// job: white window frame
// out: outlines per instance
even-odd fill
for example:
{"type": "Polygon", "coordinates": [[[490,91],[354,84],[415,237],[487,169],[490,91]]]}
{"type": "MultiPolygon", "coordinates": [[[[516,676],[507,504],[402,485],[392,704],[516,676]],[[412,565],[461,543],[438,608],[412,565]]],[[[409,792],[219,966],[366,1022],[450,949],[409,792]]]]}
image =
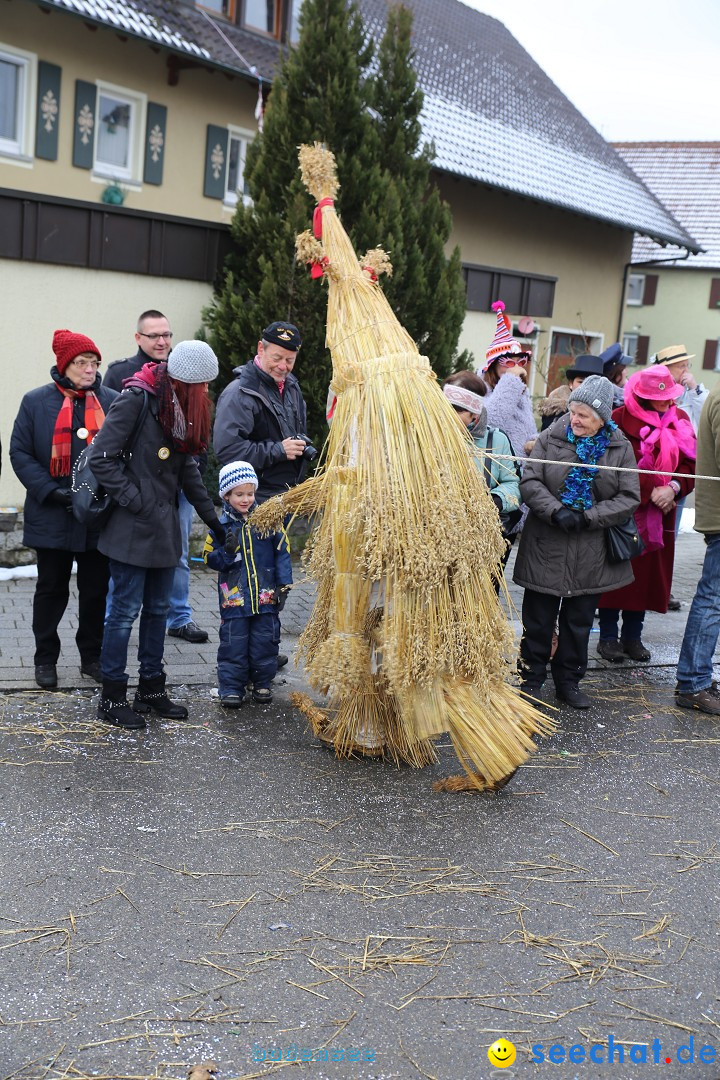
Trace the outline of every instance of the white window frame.
{"type": "Polygon", "coordinates": [[[34,144],[37,71],[37,58],[34,54],[0,43],[0,59],[17,65],[19,70],[16,122],[17,139],[0,138],[0,155],[9,159],[25,163],[32,163],[32,148],[34,144]]]}
{"type": "Polygon", "coordinates": [[[626,355],[631,357],[633,363],[635,362],[639,340],[639,333],[635,332],[630,332],[623,335],[623,341],[622,345],[623,351],[626,355]]]}
{"type": "Polygon", "coordinates": [[[630,273],[628,281],[627,299],[626,302],[628,306],[642,306],[643,302],[646,276],[645,274],[638,274],[630,273]],[[639,295],[631,295],[631,290],[634,288],[639,291],[639,295]]]}
{"type": "MultiPolygon", "coordinates": [[[[255,137],[253,132],[236,126],[228,126],[228,136],[227,159],[225,173],[225,194],[223,200],[225,206],[235,208],[241,197],[243,205],[248,206],[252,205],[252,200],[248,194],[239,194],[238,190],[230,190],[228,186],[228,178],[231,156],[231,142],[233,138],[243,140],[245,144],[245,163],[246,165],[247,151],[250,144],[255,137]]],[[[244,183],[244,166],[241,179],[244,183]]]]}
{"type": "Polygon", "coordinates": [[[147,108],[147,95],[111,83],[96,81],[97,94],[96,115],[96,131],[93,154],[93,176],[107,180],[133,181],[137,183],[141,182],[144,159],[143,151],[145,140],[145,131],[147,108]],[[102,122],[100,101],[102,95],[111,96],[129,104],[131,108],[130,117],[129,159],[126,167],[100,161],[97,157],[99,141],[98,130],[102,122]]]}

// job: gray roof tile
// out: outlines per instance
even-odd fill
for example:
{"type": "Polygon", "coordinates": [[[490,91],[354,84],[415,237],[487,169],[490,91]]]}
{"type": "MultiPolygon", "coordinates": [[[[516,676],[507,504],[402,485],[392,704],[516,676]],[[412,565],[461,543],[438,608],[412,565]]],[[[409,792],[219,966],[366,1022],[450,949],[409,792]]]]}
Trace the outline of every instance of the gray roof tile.
{"type": "MultiPolygon", "coordinates": [[[[502,24],[456,0],[404,0],[414,11],[413,41],[419,84],[426,96],[422,118],[424,138],[436,144],[435,168],[641,233],[663,243],[697,246],[694,239],[555,85],[502,24]]],[[[47,4],[128,33],[209,64],[270,82],[280,58],[279,43],[211,16],[183,0],[41,0],[47,4]],[[230,48],[216,28],[216,24],[235,48],[230,48]]],[[[371,35],[378,41],[384,31],[389,0],[355,0],[371,35]]]]}
{"type": "MultiPolygon", "coordinates": [[[[696,238],[704,250],[675,265],[697,268],[720,268],[720,142],[625,142],[614,144],[618,152],[632,169],[696,238]]],[[[645,237],[636,236],[633,248],[633,261],[661,258],[667,259],[673,250],[663,249],[645,237]]]]}

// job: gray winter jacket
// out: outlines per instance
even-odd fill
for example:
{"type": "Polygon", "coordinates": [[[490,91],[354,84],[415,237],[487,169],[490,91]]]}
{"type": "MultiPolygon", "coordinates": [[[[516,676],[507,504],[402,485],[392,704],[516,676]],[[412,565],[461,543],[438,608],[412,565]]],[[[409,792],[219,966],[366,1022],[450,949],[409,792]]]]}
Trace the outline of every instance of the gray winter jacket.
{"type": "Polygon", "coordinates": [[[129,388],[117,396],[100,431],[91,444],[90,462],[97,479],[118,503],[100,534],[97,548],[111,559],[141,567],[154,568],[176,566],[182,551],[178,511],[178,490],[182,490],[206,524],[215,519],[215,509],[201,478],[197,464],[193,457],[176,451],[162,429],[156,417],[157,399],[149,393],[149,407],[133,447],[129,463],[124,466],[121,457],[142,407],[143,395],[139,389],[129,388]]]}
{"type": "MultiPolygon", "coordinates": [[[[605,531],[607,527],[626,521],[640,504],[639,483],[636,473],[598,471],[593,486],[593,506],[584,512],[587,528],[579,532],[566,533],[552,522],[552,514],[562,506],[558,494],[570,469],[559,462],[577,463],[575,450],[566,435],[569,418],[567,413],[538,437],[524,471],[520,486],[522,499],[530,509],[521,537],[513,577],[516,584],[538,592],[559,596],[599,594],[631,583],[634,579],[630,561],[611,563],[607,557],[605,531]],[[533,459],[546,459],[559,464],[541,464],[533,459]]],[[[620,430],[615,429],[607,451],[597,464],[636,469],[636,461],[630,444],[620,430]]]]}

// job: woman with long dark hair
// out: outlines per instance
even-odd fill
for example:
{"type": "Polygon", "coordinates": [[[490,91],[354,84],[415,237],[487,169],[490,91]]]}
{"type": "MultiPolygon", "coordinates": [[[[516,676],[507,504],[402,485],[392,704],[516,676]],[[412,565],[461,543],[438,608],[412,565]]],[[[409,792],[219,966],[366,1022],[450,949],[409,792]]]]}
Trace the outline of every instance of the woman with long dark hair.
{"type": "Polygon", "coordinates": [[[218,374],[218,359],[206,342],[184,341],[176,346],[166,363],[148,363],[130,379],[108,415],[104,429],[92,445],[91,464],[96,476],[118,504],[100,535],[99,549],[108,556],[113,586],[112,600],[105,628],[101,658],[103,689],[98,716],[109,723],[134,730],[146,726],[142,715],[154,711],[165,718],[184,719],[188,710],[170,700],[166,694],[163,661],[166,619],[175,568],[182,552],[178,510],[178,494],[181,489],[203,520],[222,544],[225,533],[202,481],[194,456],[207,449],[212,425],[208,385],[218,374]],[[127,704],[127,651],[132,625],[139,614],[139,684],[132,707],[127,704]],[[132,438],[139,417],[140,427],[132,438]]]}

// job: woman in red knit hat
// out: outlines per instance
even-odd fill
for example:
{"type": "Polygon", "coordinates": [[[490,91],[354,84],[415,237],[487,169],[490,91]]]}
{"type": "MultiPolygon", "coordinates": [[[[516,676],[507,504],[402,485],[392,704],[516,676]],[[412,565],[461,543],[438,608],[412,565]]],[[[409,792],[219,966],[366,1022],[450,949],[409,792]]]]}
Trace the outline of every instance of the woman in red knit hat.
{"type": "Polygon", "coordinates": [[[58,626],[67,606],[73,561],[77,562],[78,606],[78,626],[76,637],[82,674],[101,682],[99,662],[108,579],[108,559],[97,550],[97,536],[80,524],[72,514],[70,489],[72,468],[80,454],[97,433],[117,392],[102,386],[98,371],[102,354],[90,337],[64,329],[54,332],[52,347],[56,358],[49,383],[24,394],[11,436],[10,455],[13,469],[27,491],[24,512],[24,544],[37,552],[38,577],[33,604],[33,617],[35,680],[42,689],[57,686],[57,663],[60,652],[58,626]]]}

